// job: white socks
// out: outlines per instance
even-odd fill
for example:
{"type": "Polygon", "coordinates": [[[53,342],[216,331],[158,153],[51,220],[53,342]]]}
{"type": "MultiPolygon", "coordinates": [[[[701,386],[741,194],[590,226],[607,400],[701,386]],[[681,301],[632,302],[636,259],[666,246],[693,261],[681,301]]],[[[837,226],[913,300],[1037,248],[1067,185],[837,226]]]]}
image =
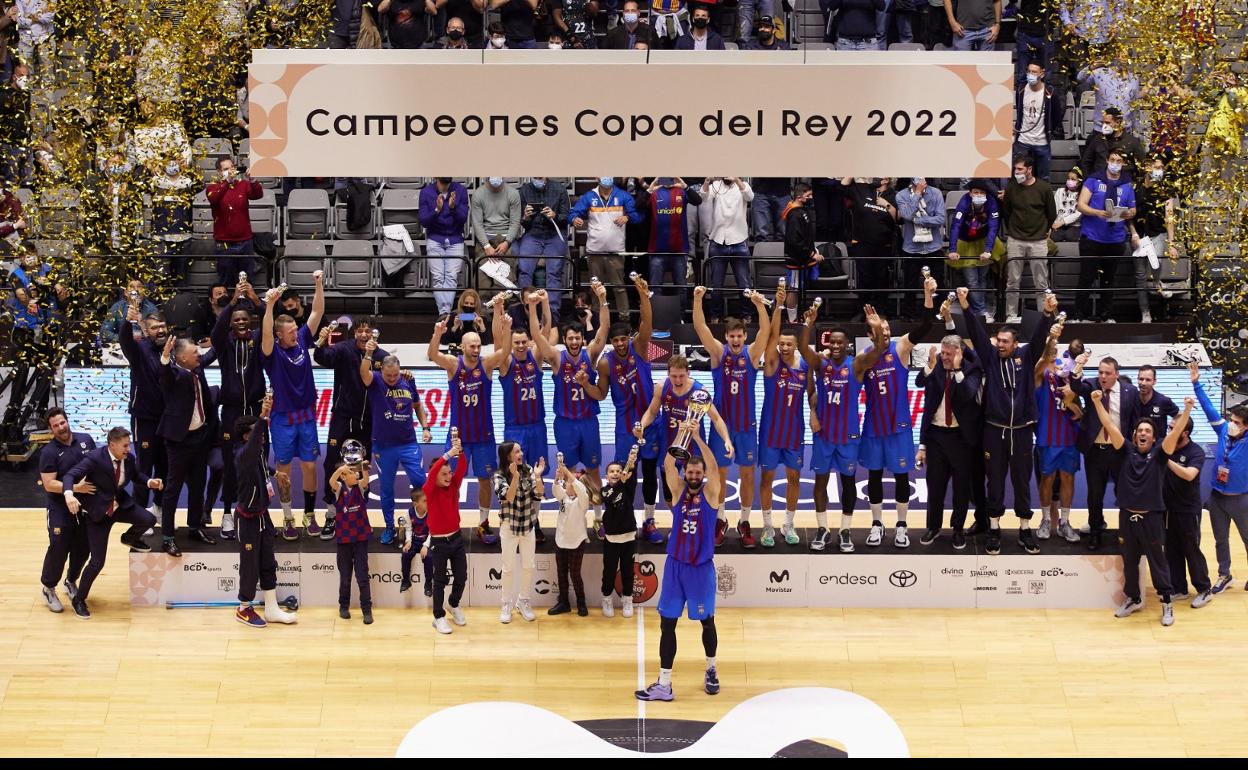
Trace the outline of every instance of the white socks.
{"type": "Polygon", "coordinates": [[[1070,508],[1059,508],[1060,522],[1069,524],[1070,516],[1070,508]]]}
{"type": "Polygon", "coordinates": [[[293,521],[294,518],[291,505],[291,501],[287,500],[288,501],[282,501],[281,504],[285,521],[293,521]]]}
{"type": "Polygon", "coordinates": [[[706,658],[706,668],[709,669],[716,668],[716,656],[711,656],[706,658]]]}
{"type": "Polygon", "coordinates": [[[827,529],[827,511],[817,511],[815,514],[818,528],[827,529]]]}
{"type": "Polygon", "coordinates": [[[479,507],[479,520],[481,524],[488,524],[489,514],[489,507],[479,507]]]}
{"type": "Polygon", "coordinates": [[[795,515],[795,511],[786,511],[785,516],[785,527],[790,528],[794,527],[795,515]]]}
{"type": "Polygon", "coordinates": [[[752,506],[743,506],[741,510],[740,521],[748,523],[753,511],[752,510],[752,506]]]}
{"type": "Polygon", "coordinates": [[[848,530],[852,528],[852,514],[841,514],[841,529],[848,530]]]}
{"type": "MultiPolygon", "coordinates": [[[[645,519],[653,519],[655,516],[655,504],[645,504],[644,509],[645,519]]],[[[595,506],[596,514],[601,517],[601,506],[595,506]]]]}
{"type": "Polygon", "coordinates": [[[671,679],[672,669],[667,669],[659,668],[659,684],[665,686],[670,687],[671,683],[671,679]]]}
{"type": "Polygon", "coordinates": [[[999,518],[995,517],[991,517],[989,521],[989,525],[991,530],[999,530],[999,518]]]}
{"type": "Polygon", "coordinates": [[[763,510],[762,513],[763,523],[765,528],[773,528],[772,514],[772,510],[763,510]]]}

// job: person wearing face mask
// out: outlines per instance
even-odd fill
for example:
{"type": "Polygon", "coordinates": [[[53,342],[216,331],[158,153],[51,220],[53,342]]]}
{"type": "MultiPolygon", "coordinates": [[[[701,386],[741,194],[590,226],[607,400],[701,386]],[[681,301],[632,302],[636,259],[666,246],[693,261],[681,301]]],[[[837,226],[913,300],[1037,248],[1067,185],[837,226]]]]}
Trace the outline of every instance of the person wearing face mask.
{"type": "MultiPolygon", "coordinates": [[[[467,36],[464,19],[453,17],[447,21],[445,38],[440,42],[440,48],[447,50],[467,50],[474,46],[467,36]]],[[[477,18],[478,30],[480,23],[478,14],[477,18]]],[[[467,5],[467,0],[461,0],[467,5]]],[[[479,42],[475,47],[480,47],[479,42]]]]}
{"type": "Polygon", "coordinates": [[[597,47],[595,35],[593,33],[593,19],[599,12],[600,4],[595,0],[550,0],[551,12],[555,30],[561,32],[568,48],[581,49],[592,49],[597,47]]]}
{"type": "Polygon", "coordinates": [[[1173,184],[1166,176],[1165,161],[1160,157],[1154,157],[1142,182],[1136,185],[1138,215],[1128,223],[1132,251],[1134,255],[1135,279],[1137,298],[1143,323],[1152,323],[1148,292],[1150,280],[1156,282],[1157,290],[1161,294],[1161,286],[1155,265],[1164,257],[1177,261],[1179,254],[1175,243],[1175,211],[1177,193],[1173,184]]]}
{"type": "MultiPolygon", "coordinates": [[[[789,50],[791,46],[784,40],[776,37],[774,22],[772,16],[763,16],[758,20],[756,36],[746,38],[746,16],[741,16],[743,30],[742,35],[743,44],[742,48],[746,50],[789,50]]],[[[744,14],[744,9],[740,12],[744,14]]]]}
{"type": "MultiPolygon", "coordinates": [[[[505,38],[505,47],[509,49],[531,49],[536,47],[535,36],[536,11],[540,0],[489,0],[488,4],[489,10],[498,11],[500,15],[503,34],[505,38]]],[[[491,23],[491,44],[496,34],[491,23]]]]}
{"type": "Polygon", "coordinates": [[[615,303],[621,319],[628,319],[630,310],[628,291],[624,284],[624,259],[625,226],[631,222],[635,224],[642,221],[642,215],[637,211],[633,196],[616,185],[615,177],[600,177],[599,185],[583,194],[569,212],[573,226],[578,229],[585,228],[587,233],[586,250],[591,273],[613,287],[615,303]]]}
{"type": "Polygon", "coordinates": [[[918,294],[908,287],[921,285],[920,276],[923,266],[935,271],[940,269],[942,260],[943,234],[946,218],[944,197],[940,190],[928,185],[926,177],[913,177],[909,186],[899,191],[896,196],[898,216],[902,223],[902,247],[903,287],[907,288],[902,303],[902,317],[917,318],[919,299],[918,294]]]}
{"type": "Polygon", "coordinates": [[[1111,107],[1118,109],[1118,115],[1124,119],[1124,129],[1129,130],[1136,128],[1138,119],[1132,105],[1140,96],[1140,83],[1136,76],[1129,71],[1125,59],[1117,58],[1112,64],[1096,66],[1090,65],[1077,73],[1076,80],[1079,86],[1090,84],[1094,91],[1095,97],[1092,121],[1093,125],[1101,125],[1104,113],[1111,107]]]}
{"type": "Polygon", "coordinates": [[[567,247],[563,233],[567,222],[569,203],[563,180],[551,180],[544,177],[535,177],[520,187],[519,194],[521,201],[521,225],[525,229],[516,249],[519,260],[518,284],[523,287],[533,285],[533,279],[539,258],[545,257],[546,284],[554,323],[558,323],[567,247]]]}
{"type": "Polygon", "coordinates": [[[1035,176],[1047,182],[1050,177],[1051,149],[1050,143],[1053,137],[1062,134],[1064,98],[1045,82],[1046,69],[1040,61],[1033,61],[1026,67],[1025,84],[1015,91],[1014,155],[1031,155],[1035,160],[1035,176]]]}
{"type": "Polygon", "coordinates": [[[621,23],[607,32],[605,48],[609,49],[626,50],[635,49],[637,42],[645,43],[649,47],[654,47],[657,43],[653,27],[640,23],[640,6],[638,0],[626,0],[622,5],[621,23]]]}
{"type": "Polygon", "coordinates": [[[1126,171],[1134,181],[1138,176],[1138,166],[1146,157],[1142,143],[1139,138],[1125,130],[1122,112],[1117,107],[1109,107],[1104,112],[1099,132],[1088,138],[1081,156],[1079,166],[1086,174],[1093,174],[1104,170],[1108,163],[1108,154],[1114,150],[1123,153],[1126,171]]]}
{"type": "Polygon", "coordinates": [[[159,174],[153,174],[151,178],[152,238],[162,244],[162,249],[168,257],[171,272],[178,283],[185,274],[186,262],[182,256],[191,237],[193,196],[192,191],[193,179],[184,173],[180,161],[169,159],[159,174]]]}
{"type": "Polygon", "coordinates": [[[1076,305],[1077,314],[1080,318],[1112,323],[1109,313],[1112,302],[1108,292],[1103,293],[1099,301],[1097,313],[1093,315],[1091,290],[1096,282],[1104,289],[1110,288],[1120,258],[1124,256],[1128,233],[1127,222],[1136,216],[1136,199],[1134,187],[1129,176],[1124,171],[1124,157],[1120,150],[1110,151],[1106,170],[1090,175],[1084,185],[1077,206],[1083,217],[1080,242],[1081,256],[1079,286],[1086,290],[1078,294],[1076,305]]]}
{"type": "Polygon", "coordinates": [[[868,305],[887,306],[887,266],[893,257],[897,231],[897,218],[896,199],[890,188],[890,178],[843,178],[841,182],[849,216],[849,233],[848,256],[856,265],[860,298],[868,305]]]}
{"type": "Polygon", "coordinates": [[[42,78],[51,76],[51,68],[54,64],[57,54],[55,31],[55,3],[51,0],[17,0],[15,4],[17,15],[18,43],[17,50],[18,58],[29,65],[35,75],[42,78]]]}
{"type": "Polygon", "coordinates": [[[676,40],[675,50],[726,50],[723,39],[717,31],[710,26],[711,14],[709,8],[700,5],[691,12],[691,29],[676,40]]]}
{"type": "MultiPolygon", "coordinates": [[[[469,202],[471,226],[476,246],[478,260],[485,258],[496,260],[514,256],[511,249],[521,235],[521,200],[518,190],[505,182],[504,177],[488,177],[487,183],[475,189],[469,202]]],[[[486,277],[482,289],[493,287],[495,282],[486,277]]]]}
{"type": "Polygon", "coordinates": [[[1052,226],[1049,238],[1056,242],[1077,242],[1080,236],[1080,222],[1082,215],[1078,210],[1077,204],[1083,181],[1082,171],[1077,167],[1068,172],[1064,186],[1055,190],[1054,196],[1058,217],[1052,226]]]}
{"type": "Polygon", "coordinates": [[[999,227],[999,203],[988,180],[974,179],[969,184],[969,191],[959,200],[952,217],[949,238],[949,257],[947,267],[960,273],[960,283],[969,289],[968,301],[972,312],[991,324],[994,320],[986,305],[985,294],[990,266],[995,256],[999,256],[1002,250],[997,239],[999,227]]]}
{"type": "Polygon", "coordinates": [[[213,235],[215,246],[218,281],[223,284],[235,283],[240,270],[254,275],[254,259],[253,236],[249,214],[249,201],[261,199],[264,191],[262,186],[238,171],[231,157],[218,158],[216,163],[219,179],[205,188],[205,194],[213,214],[213,235]]]}
{"type": "Polygon", "coordinates": [[[1035,162],[1029,155],[1014,158],[1013,177],[1007,184],[1001,207],[1007,239],[1007,323],[1021,323],[1019,288],[1025,261],[1029,261],[1035,289],[1037,310],[1043,306],[1046,291],[1049,287],[1048,264],[1048,235],[1057,216],[1052,188],[1047,181],[1035,176],[1035,162]]]}
{"type": "MultiPolygon", "coordinates": [[[[430,182],[422,188],[419,198],[418,218],[426,234],[426,251],[434,290],[434,298],[440,316],[449,313],[453,305],[464,253],[464,226],[469,217],[468,191],[462,184],[449,177],[442,177],[430,182]]],[[[448,24],[451,31],[456,29],[453,25],[457,20],[453,19],[448,24]]]]}
{"type": "Polygon", "coordinates": [[[500,50],[508,48],[506,34],[503,25],[499,22],[491,22],[486,31],[486,35],[483,44],[483,49],[500,50]]]}
{"type": "Polygon", "coordinates": [[[1207,419],[1218,436],[1213,459],[1212,489],[1205,505],[1209,511],[1211,527],[1215,538],[1215,551],[1218,563],[1218,578],[1211,590],[1215,595],[1229,588],[1232,583],[1230,545],[1230,526],[1233,521],[1247,551],[1248,549],[1248,441],[1244,438],[1248,423],[1248,405],[1239,404],[1230,408],[1224,417],[1214,405],[1200,380],[1200,369],[1196,363],[1190,363],[1189,372],[1196,397],[1207,419]]]}
{"type": "Polygon", "coordinates": [[[547,34],[546,48],[549,50],[562,50],[564,46],[562,33],[557,30],[553,30],[547,34]]]}
{"type": "Polygon", "coordinates": [[[19,63],[13,68],[12,76],[0,85],[0,178],[16,188],[30,183],[34,173],[32,159],[29,150],[31,139],[29,127],[30,103],[29,75],[26,65],[19,63]]]}

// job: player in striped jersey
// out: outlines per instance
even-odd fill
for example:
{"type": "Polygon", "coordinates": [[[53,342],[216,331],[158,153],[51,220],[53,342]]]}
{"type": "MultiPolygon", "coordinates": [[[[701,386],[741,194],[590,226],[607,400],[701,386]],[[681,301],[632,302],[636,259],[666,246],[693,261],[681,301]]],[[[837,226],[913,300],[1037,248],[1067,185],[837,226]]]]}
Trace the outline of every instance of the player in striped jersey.
{"type": "Polygon", "coordinates": [[[805,414],[808,392],[812,392],[813,381],[807,364],[797,352],[797,334],[792,328],[781,331],[780,318],[786,301],[786,290],[778,287],[768,339],[776,342],[767,346],[764,364],[764,403],[760,420],[759,463],[761,467],[760,490],[764,528],[761,545],[768,548],[775,546],[772,518],[772,487],[777,467],[782,464],[786,467],[786,515],[782,533],[787,544],[796,545],[800,540],[794,525],[803,457],[805,426],[805,414]]]}
{"type": "MultiPolygon", "coordinates": [[[[491,478],[495,470],[497,447],[493,426],[491,397],[492,393],[490,373],[508,358],[511,352],[507,345],[498,345],[489,358],[481,359],[481,337],[475,332],[464,333],[461,342],[462,355],[456,357],[440,352],[439,345],[448,323],[443,319],[436,324],[427,352],[429,360],[447,372],[448,378],[447,401],[450,405],[450,426],[457,430],[466,463],[470,463],[478,481],[479,518],[478,537],[484,545],[497,544],[498,538],[489,527],[489,513],[492,491],[491,478]]],[[[510,330],[510,318],[502,321],[510,330]]],[[[452,438],[448,431],[447,444],[449,449],[452,438]]],[[[539,328],[535,322],[532,328],[539,328]]]]}
{"type": "MultiPolygon", "coordinates": [[[[610,318],[605,285],[595,282],[593,289],[600,304],[600,315],[597,333],[586,347],[584,327],[576,321],[563,326],[564,351],[556,350],[543,335],[537,335],[536,342],[540,360],[552,366],[553,406],[555,411],[554,428],[556,449],[564,454],[565,465],[570,469],[582,464],[585,470],[584,479],[591,488],[591,499],[597,499],[601,485],[599,468],[601,463],[601,445],[598,416],[600,409],[598,401],[604,397],[603,392],[593,386],[599,377],[594,364],[606,344],[610,318]]],[[[536,305],[529,305],[530,327],[537,328],[536,305]]],[[[594,503],[595,520],[601,520],[601,503],[594,503]]]]}
{"type": "MultiPolygon", "coordinates": [[[[498,367],[498,379],[502,391],[504,407],[504,440],[518,443],[529,462],[534,463],[548,455],[548,442],[542,380],[543,374],[541,363],[534,354],[536,347],[530,336],[525,315],[525,328],[516,326],[514,316],[507,312],[495,312],[492,328],[496,348],[502,348],[510,339],[510,355],[503,358],[498,367]]],[[[525,311],[529,305],[541,306],[544,298],[538,291],[525,293],[525,311]]],[[[535,530],[536,543],[540,545],[546,541],[540,522],[535,530]]],[[[545,334],[545,327],[535,328],[535,334],[545,334]]]]}
{"type": "MultiPolygon", "coordinates": [[[[598,381],[585,389],[595,398],[605,399],[608,389],[616,410],[615,431],[615,462],[624,463],[637,441],[633,428],[642,418],[654,395],[654,380],[648,357],[652,331],[652,309],[647,281],[639,276],[633,281],[638,291],[640,315],[636,335],[628,323],[618,322],[610,326],[608,333],[610,345],[597,362],[598,381]]],[[[653,522],[658,495],[659,425],[644,432],[645,443],[637,450],[641,467],[643,504],[646,511],[642,531],[651,543],[662,543],[664,539],[653,522]]],[[[595,523],[601,537],[606,535],[598,526],[600,522],[595,523]]]]}
{"type": "Polygon", "coordinates": [[[837,326],[829,331],[828,347],[818,355],[810,344],[810,335],[819,311],[812,307],[806,313],[799,343],[801,354],[814,374],[815,392],[811,407],[811,429],[813,439],[811,469],[815,474],[814,500],[818,530],[810,545],[812,550],[823,551],[831,534],[826,525],[829,477],[834,470],[840,478],[840,499],[842,511],[838,539],[841,552],[849,553],[854,550],[851,534],[852,517],[857,497],[856,476],[860,438],[859,402],[863,376],[869,362],[866,356],[849,356],[850,340],[847,330],[837,326]]]}
{"type": "Polygon", "coordinates": [[[868,469],[868,497],[873,519],[866,546],[879,547],[885,535],[883,520],[883,474],[886,469],[893,473],[897,518],[894,545],[899,548],[909,547],[906,521],[910,494],[909,473],[915,457],[908,385],[908,369],[913,348],[932,328],[934,317],[933,293],[937,290],[935,278],[927,277],[923,286],[925,312],[920,312],[920,326],[894,342],[891,338],[889,323],[868,306],[865,310],[873,345],[863,354],[870,357],[864,367],[865,414],[859,452],[859,464],[868,469]]]}
{"type": "Polygon", "coordinates": [[[1037,539],[1048,540],[1054,528],[1060,537],[1075,544],[1081,539],[1069,524],[1070,508],[1073,500],[1074,478],[1080,467],[1080,456],[1077,441],[1082,412],[1077,397],[1069,388],[1069,376],[1080,380],[1087,355],[1081,355],[1075,361],[1075,369],[1068,373],[1057,357],[1057,340],[1050,339],[1034,373],[1035,396],[1038,413],[1035,444],[1038,462],[1039,487],[1041,504],[1049,507],[1049,516],[1043,516],[1036,534],[1037,539]],[[1053,487],[1056,480],[1060,502],[1053,502],[1053,487]]]}
{"type": "MultiPolygon", "coordinates": [[[[729,317],[725,324],[725,345],[715,338],[706,322],[702,302],[707,290],[700,286],[694,288],[693,315],[694,328],[709,356],[715,390],[714,405],[728,427],[730,443],[736,453],[732,458],[727,455],[725,442],[715,432],[711,437],[710,444],[719,468],[721,487],[727,488],[728,465],[735,461],[740,475],[740,495],[741,513],[737,527],[743,548],[754,548],[756,543],[750,529],[749,519],[754,501],[755,467],[757,460],[757,436],[755,394],[758,365],[766,350],[769,341],[770,321],[762,295],[753,292],[750,297],[759,313],[759,330],[750,346],[746,347],[747,331],[745,321],[729,317]]],[[[727,525],[727,514],[721,508],[716,529],[716,546],[722,545],[727,525]]]]}
{"type": "Polygon", "coordinates": [[[711,450],[702,439],[696,421],[690,420],[685,424],[699,453],[686,460],[682,478],[675,456],[667,455],[664,461],[665,478],[672,501],[673,529],[667,547],[667,555],[657,610],[661,620],[659,680],[634,695],[640,700],[672,701],[671,673],[677,648],[676,625],[686,606],[689,619],[701,621],[706,664],[704,687],[708,694],[718,694],[720,687],[716,669],[717,632],[714,620],[717,575],[714,564],[714,522],[722,502],[724,488],[719,480],[718,469],[711,450]]]}

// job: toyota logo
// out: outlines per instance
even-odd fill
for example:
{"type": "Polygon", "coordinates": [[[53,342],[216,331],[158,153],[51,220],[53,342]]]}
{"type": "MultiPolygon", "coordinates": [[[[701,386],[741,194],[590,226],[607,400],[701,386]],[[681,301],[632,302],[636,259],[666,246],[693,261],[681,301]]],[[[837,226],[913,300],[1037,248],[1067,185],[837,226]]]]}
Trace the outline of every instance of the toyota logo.
{"type": "Polygon", "coordinates": [[[889,581],[893,586],[902,588],[911,587],[917,583],[917,576],[914,572],[907,570],[898,570],[891,573],[889,577],[889,581]]]}

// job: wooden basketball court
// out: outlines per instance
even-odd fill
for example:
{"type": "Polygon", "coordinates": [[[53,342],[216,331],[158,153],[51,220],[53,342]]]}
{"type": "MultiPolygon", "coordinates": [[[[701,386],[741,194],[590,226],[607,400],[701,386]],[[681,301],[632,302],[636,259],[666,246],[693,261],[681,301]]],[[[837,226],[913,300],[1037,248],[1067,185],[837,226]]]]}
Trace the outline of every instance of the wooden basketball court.
{"type": "MultiPolygon", "coordinates": [[[[468,608],[468,626],[440,637],[424,611],[375,610],[376,624],[340,620],[333,608],[304,608],[296,626],[251,630],[234,621],[232,610],[130,609],[125,548],[115,542],[91,600],[92,621],[50,613],[39,596],[38,575],[46,541],[42,510],[9,509],[4,516],[9,555],[0,566],[0,752],[5,755],[100,756],[173,755],[392,756],[408,730],[423,718],[448,706],[479,701],[513,701],[537,705],[571,720],[636,719],[643,714],[631,692],[657,675],[658,618],[650,607],[632,619],[569,615],[501,625],[495,609],[468,608]]],[[[1146,592],[1146,610],[1122,621],[1095,610],[721,610],[718,614],[720,695],[701,692],[703,661],[698,624],[681,622],[672,703],[644,704],[644,717],[715,722],[742,700],[781,688],[814,686],[848,690],[875,702],[897,722],[915,756],[1241,756],[1247,753],[1248,659],[1243,654],[1244,629],[1248,627],[1248,564],[1234,539],[1236,586],[1199,611],[1177,601],[1175,626],[1161,628],[1157,599],[1146,592]]],[[[427,754],[455,753],[457,740],[491,741],[492,724],[470,726],[470,736],[427,747],[427,754]]],[[[1213,539],[1205,524],[1205,549],[1212,566],[1213,539]]],[[[524,744],[497,749],[524,755],[524,744]]],[[[799,516],[799,525],[814,525],[810,514],[799,516]]]]}

